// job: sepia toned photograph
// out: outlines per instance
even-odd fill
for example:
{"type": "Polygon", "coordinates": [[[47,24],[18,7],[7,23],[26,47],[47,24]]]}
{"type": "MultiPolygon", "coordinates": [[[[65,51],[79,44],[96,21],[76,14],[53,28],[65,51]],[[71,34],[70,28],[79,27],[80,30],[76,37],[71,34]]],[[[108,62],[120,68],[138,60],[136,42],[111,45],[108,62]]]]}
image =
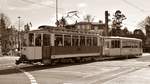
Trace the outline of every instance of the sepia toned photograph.
{"type": "Polygon", "coordinates": [[[150,84],[150,4],[149,6],[150,1],[146,0],[0,0],[0,84],[150,84]]]}

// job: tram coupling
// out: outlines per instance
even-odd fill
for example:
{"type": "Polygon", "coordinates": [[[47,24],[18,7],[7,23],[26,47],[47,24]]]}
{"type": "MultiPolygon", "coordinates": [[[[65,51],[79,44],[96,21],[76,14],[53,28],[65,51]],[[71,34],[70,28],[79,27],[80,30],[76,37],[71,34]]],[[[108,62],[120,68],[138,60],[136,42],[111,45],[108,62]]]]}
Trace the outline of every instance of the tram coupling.
{"type": "Polygon", "coordinates": [[[28,60],[25,55],[21,55],[21,57],[17,60],[16,60],[15,64],[18,65],[21,63],[27,63],[28,61],[28,60]]]}

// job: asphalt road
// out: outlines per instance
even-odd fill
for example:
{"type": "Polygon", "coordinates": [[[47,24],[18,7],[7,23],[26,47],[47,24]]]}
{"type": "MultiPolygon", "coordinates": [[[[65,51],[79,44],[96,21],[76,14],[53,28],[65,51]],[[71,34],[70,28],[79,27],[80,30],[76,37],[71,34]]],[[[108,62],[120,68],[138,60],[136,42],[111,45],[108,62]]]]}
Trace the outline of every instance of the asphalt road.
{"type": "Polygon", "coordinates": [[[137,83],[142,84],[146,84],[150,83],[150,81],[146,79],[150,79],[150,66],[149,68],[150,62],[150,54],[147,53],[142,56],[143,57],[129,59],[113,60],[108,60],[95,62],[78,64],[60,64],[51,66],[35,65],[27,65],[23,64],[19,65],[15,65],[15,60],[19,58],[11,56],[7,57],[0,57],[0,84],[130,84],[138,84],[134,82],[136,81],[140,81],[137,83]],[[144,78],[145,80],[142,81],[142,78],[144,78]],[[141,77],[141,80],[138,79],[141,77]],[[144,73],[144,77],[141,76],[143,76],[144,73]]]}

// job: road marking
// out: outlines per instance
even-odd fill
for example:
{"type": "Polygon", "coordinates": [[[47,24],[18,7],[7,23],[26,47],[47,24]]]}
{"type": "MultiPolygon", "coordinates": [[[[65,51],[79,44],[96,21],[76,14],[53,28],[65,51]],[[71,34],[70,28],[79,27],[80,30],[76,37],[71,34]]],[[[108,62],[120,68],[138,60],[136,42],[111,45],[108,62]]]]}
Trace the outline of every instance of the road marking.
{"type": "MultiPolygon", "coordinates": [[[[111,80],[115,79],[123,75],[129,74],[130,73],[134,71],[140,70],[140,68],[132,68],[128,69],[124,71],[119,72],[114,74],[108,75],[107,76],[102,79],[104,80],[100,80],[101,81],[105,82],[105,80],[110,81],[111,80]],[[108,80],[108,79],[109,79],[110,80],[108,80]]],[[[98,80],[95,80],[91,82],[88,84],[93,84],[97,82],[100,81],[98,80]]]]}
{"type": "Polygon", "coordinates": [[[25,70],[17,68],[17,69],[25,74],[30,80],[31,84],[38,84],[34,77],[28,72],[25,71],[25,70]]]}

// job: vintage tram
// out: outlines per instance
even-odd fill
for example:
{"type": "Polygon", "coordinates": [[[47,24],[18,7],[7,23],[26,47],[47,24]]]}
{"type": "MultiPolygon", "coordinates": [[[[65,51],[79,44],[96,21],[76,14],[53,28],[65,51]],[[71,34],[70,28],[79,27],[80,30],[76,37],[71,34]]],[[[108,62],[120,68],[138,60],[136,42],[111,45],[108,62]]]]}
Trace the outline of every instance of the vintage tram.
{"type": "Polygon", "coordinates": [[[16,61],[16,64],[23,63],[41,62],[45,64],[48,64],[55,61],[66,61],[65,59],[73,61],[80,61],[93,59],[93,58],[98,56],[102,56],[102,38],[99,34],[92,32],[88,32],[78,31],[80,30],[73,31],[68,29],[58,28],[60,29],[54,28],[50,28],[52,29],[46,29],[36,30],[30,31],[24,35],[23,46],[22,51],[22,55],[19,60],[16,61]]]}
{"type": "Polygon", "coordinates": [[[16,60],[16,64],[23,63],[33,63],[40,62],[44,64],[51,64],[57,62],[65,62],[69,61],[76,62],[81,62],[85,61],[98,60],[102,58],[107,56],[108,57],[113,56],[119,57],[132,55],[133,56],[138,56],[142,54],[142,49],[141,44],[142,46],[142,40],[134,38],[116,37],[104,37],[95,32],[90,32],[78,30],[73,30],[61,28],[51,28],[49,29],[44,29],[34,30],[30,31],[24,35],[23,42],[23,46],[21,51],[22,53],[21,58],[20,56],[19,60],[16,60]]]}

